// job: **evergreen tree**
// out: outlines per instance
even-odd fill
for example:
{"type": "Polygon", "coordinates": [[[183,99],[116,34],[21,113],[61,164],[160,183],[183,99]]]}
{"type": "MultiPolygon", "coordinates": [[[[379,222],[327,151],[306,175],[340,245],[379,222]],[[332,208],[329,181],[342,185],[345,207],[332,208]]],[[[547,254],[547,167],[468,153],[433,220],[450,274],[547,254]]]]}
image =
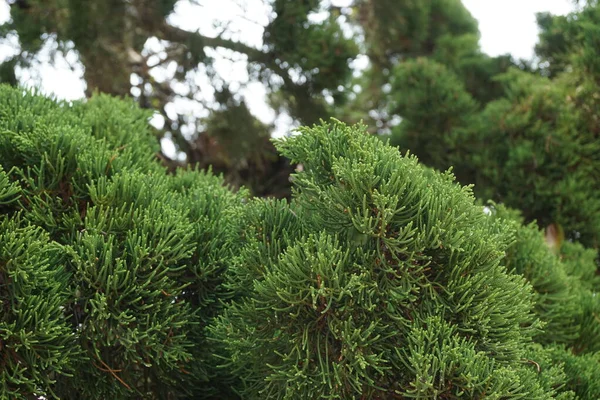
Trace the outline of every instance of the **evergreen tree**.
{"type": "MultiPolygon", "coordinates": [[[[334,115],[356,123],[361,120],[367,121],[372,132],[389,134],[398,123],[396,116],[400,115],[403,120],[414,119],[394,107],[395,101],[406,94],[408,98],[415,92],[390,86],[396,75],[395,71],[420,58],[427,58],[444,65],[455,73],[471,95],[479,102],[486,103],[502,95],[502,87],[492,78],[516,63],[509,55],[490,57],[482,52],[478,45],[479,36],[478,23],[459,0],[426,0],[422,1],[404,0],[357,0],[349,17],[364,33],[363,51],[370,61],[368,67],[352,84],[357,93],[353,99],[335,110],[334,115]]],[[[422,112],[429,108],[434,110],[431,114],[448,111],[435,108],[440,105],[434,101],[430,104],[420,104],[422,112]]],[[[413,141],[402,140],[393,142],[406,148],[406,144],[415,145],[413,141]]],[[[435,154],[435,149],[428,152],[417,152],[421,156],[435,154]]],[[[413,85],[414,81],[407,81],[406,85],[413,85]]]]}
{"type": "Polygon", "coordinates": [[[102,95],[71,106],[3,85],[0,89],[0,207],[0,271],[3,307],[0,334],[3,379],[0,391],[6,398],[31,398],[32,394],[63,398],[169,398],[186,394],[215,393],[217,384],[210,383],[212,353],[204,339],[204,325],[218,312],[223,274],[236,243],[235,226],[246,192],[232,193],[212,174],[189,169],[170,177],[155,159],[156,143],[148,128],[148,113],[126,103],[102,95]]]}
{"type": "Polygon", "coordinates": [[[499,95],[486,100],[473,91],[467,76],[455,65],[464,65],[469,59],[464,50],[445,53],[455,58],[431,56],[398,64],[394,69],[389,113],[401,116],[402,121],[392,134],[392,143],[413,151],[427,164],[442,170],[453,166],[460,183],[475,183],[475,194],[482,199],[493,199],[520,210],[527,221],[537,221],[541,227],[553,226],[567,237],[597,248],[600,232],[600,201],[598,196],[600,140],[596,110],[600,107],[596,93],[599,73],[596,49],[600,24],[600,4],[590,1],[582,10],[565,17],[552,17],[548,14],[538,15],[538,22],[542,31],[536,50],[541,60],[539,70],[533,73],[525,68],[514,68],[500,75],[489,75],[500,87],[499,95]]]}
{"type": "MultiPolygon", "coordinates": [[[[80,355],[63,309],[68,300],[68,289],[70,275],[65,269],[66,252],[64,247],[49,240],[48,234],[39,228],[25,224],[22,214],[17,214],[9,219],[2,213],[0,220],[0,299],[1,303],[0,320],[0,354],[2,359],[0,369],[0,398],[13,399],[30,397],[34,395],[53,394],[53,385],[60,376],[73,373],[72,361],[80,355]]],[[[0,206],[8,208],[20,198],[20,188],[16,184],[10,183],[7,175],[0,167],[0,206]]]]}
{"type": "Polygon", "coordinates": [[[242,380],[238,390],[247,399],[363,398],[368,399],[409,398],[596,398],[599,373],[596,326],[588,320],[600,304],[593,292],[599,287],[592,279],[595,269],[592,257],[578,247],[572,249],[573,263],[561,262],[547,247],[540,232],[533,226],[523,227],[502,209],[489,217],[474,202],[469,188],[456,185],[451,174],[441,174],[420,166],[414,157],[402,157],[398,152],[366,134],[365,127],[348,127],[338,122],[301,130],[299,135],[276,144],[283,154],[304,167],[294,178],[294,197],[290,207],[270,201],[254,203],[255,215],[238,261],[229,271],[229,287],[238,294],[210,329],[224,359],[223,365],[242,380]]]}
{"type": "Polygon", "coordinates": [[[544,330],[533,339],[546,347],[543,351],[547,353],[549,365],[563,365],[567,378],[567,388],[572,390],[582,399],[596,399],[600,394],[599,380],[600,376],[600,322],[597,317],[600,312],[600,298],[596,295],[600,290],[600,278],[597,274],[595,261],[596,251],[585,248],[580,243],[564,242],[559,250],[549,251],[543,232],[539,231],[535,223],[522,225],[522,218],[518,213],[497,205],[489,205],[495,218],[503,218],[505,223],[513,224],[516,234],[514,243],[507,248],[505,263],[508,269],[524,276],[531,284],[535,292],[535,313],[545,324],[544,330]]]}
{"type": "Polygon", "coordinates": [[[337,121],[303,129],[294,137],[276,143],[282,154],[301,166],[293,177],[293,201],[250,199],[245,191],[232,192],[209,172],[182,170],[170,175],[155,157],[155,143],[147,125],[148,114],[129,103],[99,95],[84,103],[64,104],[18,89],[2,86],[0,98],[0,292],[1,396],[8,398],[203,398],[210,399],[299,398],[459,398],[594,399],[600,397],[600,298],[593,251],[567,240],[552,249],[534,224],[524,226],[518,213],[491,203],[489,216],[474,201],[470,188],[457,185],[450,173],[435,172],[370,135],[364,126],[349,127],[337,121]]]}
{"type": "Polygon", "coordinates": [[[0,81],[16,85],[15,66],[27,66],[46,42],[57,40],[59,52],[75,48],[86,69],[87,101],[62,103],[20,89],[0,87],[0,398],[78,398],[335,399],[445,398],[600,399],[600,276],[597,269],[600,234],[600,128],[598,117],[600,2],[589,0],[570,16],[539,15],[538,65],[481,53],[477,24],[459,0],[357,0],[343,9],[321,1],[267,1],[273,12],[265,28],[262,49],[250,47],[223,34],[211,38],[170,24],[176,1],[23,1],[11,2],[11,20],[1,28],[0,35],[18,35],[22,51],[0,67],[0,81]],[[268,83],[270,106],[307,125],[331,114],[351,123],[365,118],[370,126],[349,126],[337,121],[300,129],[296,136],[271,144],[271,128],[255,118],[237,92],[220,82],[204,49],[225,48],[248,57],[251,79],[268,83]],[[172,100],[195,97],[189,76],[203,68],[216,83],[216,105],[203,120],[166,113],[172,100]],[[174,61],[177,67],[173,80],[191,89],[184,94],[155,79],[145,44],[149,37],[159,38],[167,51],[160,64],[174,61]],[[167,169],[155,137],[172,137],[194,168],[167,169]],[[97,91],[124,96],[130,93],[132,73],[142,80],[134,102],[91,93],[97,91]],[[148,127],[151,112],[137,108],[157,108],[168,121],[162,133],[148,127]],[[353,78],[348,62],[360,52],[370,58],[367,69],[353,78]],[[404,155],[368,133],[391,133],[390,143],[419,156],[404,155]],[[291,201],[251,198],[248,193],[284,197],[291,181],[294,190],[291,201]],[[236,187],[249,186],[234,193],[218,175],[199,169],[210,165],[236,187]]]}

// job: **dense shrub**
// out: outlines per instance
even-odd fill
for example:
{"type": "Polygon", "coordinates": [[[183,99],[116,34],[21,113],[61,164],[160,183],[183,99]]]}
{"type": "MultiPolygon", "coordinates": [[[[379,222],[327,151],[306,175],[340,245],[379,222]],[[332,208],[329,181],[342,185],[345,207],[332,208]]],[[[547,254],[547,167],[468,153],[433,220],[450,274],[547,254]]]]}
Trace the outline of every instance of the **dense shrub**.
{"type": "Polygon", "coordinates": [[[487,215],[473,198],[470,188],[457,185],[451,173],[437,173],[366,133],[364,126],[349,127],[337,121],[301,129],[296,136],[276,142],[280,153],[301,166],[293,177],[293,200],[250,199],[245,191],[232,192],[212,173],[188,169],[169,174],[155,158],[156,144],[147,122],[149,115],[128,103],[101,95],[75,105],[58,102],[18,89],[0,87],[0,362],[1,398],[128,399],[151,398],[258,399],[390,399],[399,398],[594,399],[600,397],[600,308],[593,252],[568,241],[552,251],[535,225],[523,226],[517,214],[501,206],[489,205],[487,215]]]}
{"type": "Polygon", "coordinates": [[[586,331],[591,325],[587,308],[599,305],[590,285],[584,290],[580,279],[594,272],[593,251],[576,257],[580,265],[560,261],[547,247],[540,232],[533,226],[522,227],[507,210],[500,208],[489,217],[474,202],[470,189],[455,185],[452,175],[433,172],[369,135],[365,129],[335,122],[301,130],[299,135],[277,143],[280,152],[301,165],[303,171],[294,176],[294,197],[290,207],[268,201],[255,205],[261,216],[250,223],[244,251],[228,273],[231,287],[238,293],[248,292],[232,301],[211,329],[227,361],[223,364],[241,378],[240,393],[247,399],[450,398],[575,398],[593,398],[600,393],[591,389],[600,372],[594,351],[595,334],[586,331]],[[577,357],[582,344],[588,347],[585,357],[577,357]]]}
{"type": "Polygon", "coordinates": [[[0,188],[2,215],[0,222],[0,275],[10,283],[1,289],[5,307],[0,334],[5,365],[2,370],[3,375],[13,375],[2,385],[9,398],[27,397],[33,393],[69,398],[166,398],[174,394],[203,389],[208,379],[208,367],[203,360],[211,355],[204,341],[203,326],[218,311],[222,275],[236,242],[234,227],[245,193],[234,194],[222,186],[222,180],[208,173],[189,170],[170,177],[154,158],[156,146],[147,122],[149,115],[127,103],[103,95],[73,106],[6,87],[0,87],[0,188]]]}

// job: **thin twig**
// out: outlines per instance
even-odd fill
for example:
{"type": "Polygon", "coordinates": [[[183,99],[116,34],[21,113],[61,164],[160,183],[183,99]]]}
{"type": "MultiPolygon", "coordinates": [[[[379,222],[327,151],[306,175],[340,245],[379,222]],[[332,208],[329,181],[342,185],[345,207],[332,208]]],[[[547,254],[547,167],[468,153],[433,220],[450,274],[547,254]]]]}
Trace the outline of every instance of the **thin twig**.
{"type": "Polygon", "coordinates": [[[131,387],[124,382],[116,373],[116,372],[120,372],[122,370],[115,370],[111,369],[108,365],[99,358],[98,359],[106,369],[106,370],[100,368],[94,364],[97,368],[101,370],[106,372],[110,372],[119,382],[129,390],[131,390],[131,387]]]}

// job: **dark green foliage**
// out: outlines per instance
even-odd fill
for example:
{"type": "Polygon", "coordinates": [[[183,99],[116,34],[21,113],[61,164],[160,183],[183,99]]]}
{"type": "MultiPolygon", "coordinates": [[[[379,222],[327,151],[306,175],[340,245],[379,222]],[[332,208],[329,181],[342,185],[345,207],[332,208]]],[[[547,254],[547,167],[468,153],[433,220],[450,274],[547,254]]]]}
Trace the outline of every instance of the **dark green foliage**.
{"type": "Polygon", "coordinates": [[[489,205],[490,209],[496,218],[503,218],[505,223],[514,225],[516,234],[514,243],[507,248],[505,262],[508,269],[525,277],[531,284],[535,292],[535,302],[534,311],[545,324],[544,329],[535,336],[534,340],[544,346],[535,349],[535,356],[530,356],[536,360],[542,370],[549,368],[558,368],[565,373],[566,382],[565,389],[574,392],[580,399],[594,399],[600,397],[600,387],[596,383],[600,377],[600,319],[600,298],[597,294],[600,288],[600,277],[596,274],[595,251],[583,248],[579,243],[564,242],[556,255],[550,251],[546,242],[534,222],[526,226],[521,225],[522,217],[515,212],[498,205],[489,205]]]}
{"type": "Polygon", "coordinates": [[[536,293],[535,311],[546,324],[543,332],[536,337],[536,341],[545,344],[557,342],[572,345],[583,342],[579,336],[579,329],[578,320],[582,312],[581,304],[578,300],[578,287],[576,277],[570,277],[566,265],[550,252],[543,238],[542,234],[535,225],[521,226],[516,225],[516,242],[509,247],[506,257],[506,265],[508,269],[526,277],[533,287],[536,293]]]}
{"type": "Polygon", "coordinates": [[[518,275],[509,273],[500,263],[513,238],[509,224],[486,216],[473,202],[469,189],[457,186],[449,174],[434,173],[364,133],[364,128],[350,128],[336,122],[301,130],[301,135],[276,143],[284,155],[303,165],[303,171],[294,176],[293,215],[275,204],[254,207],[274,211],[264,215],[266,232],[249,241],[251,249],[269,248],[268,236],[278,238],[271,251],[282,251],[279,259],[269,255],[260,265],[253,260],[252,252],[242,253],[241,261],[231,272],[231,286],[239,291],[255,277],[250,291],[230,304],[211,330],[216,340],[221,342],[226,355],[225,365],[244,382],[240,389],[244,398],[388,398],[397,397],[432,398],[478,398],[485,394],[505,398],[547,398],[561,391],[559,398],[573,398],[563,389],[564,373],[560,367],[548,369],[541,379],[535,372],[535,363],[527,361],[540,325],[531,313],[534,298],[530,286],[518,275]],[[280,238],[274,229],[284,217],[291,235],[280,238]],[[271,266],[263,271],[258,265],[271,266]]]}
{"type": "Polygon", "coordinates": [[[507,268],[523,276],[532,284],[537,296],[535,309],[536,313],[545,323],[545,332],[535,338],[541,344],[560,343],[568,346],[576,353],[599,351],[600,339],[600,321],[592,321],[600,306],[600,299],[595,295],[600,287],[600,278],[596,273],[595,252],[576,243],[568,242],[563,243],[558,254],[551,253],[543,236],[534,223],[527,225],[521,225],[522,220],[521,216],[513,216],[502,206],[492,205],[493,214],[509,223],[513,218],[515,222],[516,242],[508,248],[505,260],[507,268]]]}
{"type": "Polygon", "coordinates": [[[600,395],[600,353],[585,354],[577,355],[560,347],[549,346],[545,352],[549,355],[551,362],[555,365],[561,365],[562,363],[567,379],[567,388],[577,393],[579,399],[597,399],[600,395]]]}
{"type": "Polygon", "coordinates": [[[600,8],[597,1],[589,1],[579,12],[563,16],[556,16],[546,13],[538,14],[537,20],[540,30],[539,43],[535,46],[536,53],[540,58],[540,67],[545,75],[554,76],[566,70],[568,66],[579,63],[588,64],[590,71],[597,75],[599,71],[594,65],[598,61],[593,50],[597,46],[598,32],[600,21],[600,8]],[[584,47],[583,53],[577,50],[584,47]]]}
{"type": "Polygon", "coordinates": [[[66,249],[58,244],[50,241],[47,234],[40,229],[28,225],[17,215],[12,218],[0,217],[0,353],[2,360],[0,364],[0,398],[13,399],[31,398],[32,394],[50,396],[54,394],[53,384],[62,376],[73,374],[73,360],[82,357],[63,310],[68,298],[67,286],[71,275],[65,269],[66,249]]]}
{"type": "MultiPolygon", "coordinates": [[[[335,116],[341,115],[347,121],[373,120],[371,129],[377,133],[393,133],[393,142],[405,149],[409,148],[425,162],[437,167],[435,157],[445,159],[447,151],[444,147],[446,132],[429,132],[426,128],[429,119],[437,126],[445,118],[436,116],[437,112],[444,114],[453,109],[457,112],[457,118],[467,118],[469,113],[451,103],[439,103],[442,98],[451,99],[445,94],[435,93],[436,87],[428,87],[431,83],[432,73],[441,72],[437,81],[443,91],[454,90],[453,95],[459,98],[469,95],[477,102],[473,106],[480,106],[502,95],[504,88],[492,78],[515,64],[510,56],[491,57],[483,53],[478,45],[479,37],[477,22],[460,1],[450,0],[404,1],[378,0],[357,1],[358,9],[355,18],[365,33],[365,52],[369,56],[370,66],[354,83],[360,88],[355,98],[347,105],[343,104],[335,116]],[[415,97],[422,101],[411,105],[412,115],[397,107],[398,102],[408,104],[415,97]],[[432,149],[424,150],[419,147],[429,142],[425,136],[437,135],[432,149]],[[397,123],[396,115],[401,117],[404,125],[416,126],[393,129],[397,123]],[[414,112],[418,109],[427,118],[415,118],[414,112]],[[421,72],[415,63],[425,63],[421,72]],[[432,102],[427,102],[429,95],[432,102]]],[[[443,169],[448,167],[447,161],[443,169]]]]}
{"type": "Polygon", "coordinates": [[[175,0],[140,0],[134,4],[125,1],[103,0],[89,2],[82,0],[22,0],[11,6],[11,21],[4,25],[5,29],[17,33],[23,51],[17,58],[20,63],[28,63],[42,48],[50,38],[57,40],[59,51],[66,51],[74,46],[83,64],[90,67],[85,69],[85,77],[90,95],[96,89],[115,95],[125,95],[129,93],[130,62],[129,57],[132,51],[140,51],[146,41],[131,31],[132,26],[142,25],[146,28],[158,28],[166,16],[171,13],[175,4],[175,0]],[[133,9],[136,5],[144,10],[136,14],[133,9]]]}
{"type": "Polygon", "coordinates": [[[0,83],[3,83],[13,85],[17,85],[18,81],[16,75],[15,68],[17,64],[16,59],[12,59],[4,62],[0,65],[0,83]]]}
{"type": "MultiPolygon", "coordinates": [[[[432,59],[444,65],[458,76],[468,92],[480,103],[484,104],[504,94],[504,89],[501,84],[494,79],[495,76],[506,71],[509,67],[514,66],[514,62],[509,55],[494,57],[490,57],[481,52],[478,43],[479,37],[474,34],[466,34],[458,36],[447,35],[439,39],[432,55],[432,59]]],[[[397,67],[401,70],[405,66],[401,64],[397,67]]]]}
{"type": "Polygon", "coordinates": [[[266,28],[263,37],[264,42],[279,69],[292,70],[283,76],[283,83],[269,95],[271,106],[278,111],[286,110],[294,117],[306,124],[312,124],[329,115],[330,110],[323,97],[315,94],[327,92],[336,102],[342,104],[346,99],[345,85],[353,74],[348,61],[358,56],[358,47],[352,38],[347,38],[333,13],[324,21],[318,23],[310,21],[309,16],[312,12],[328,11],[320,6],[321,1],[311,0],[274,0],[273,5],[274,17],[266,28]]]}
{"type": "Polygon", "coordinates": [[[125,102],[100,95],[76,104],[58,103],[23,90],[0,86],[0,352],[2,356],[0,396],[9,398],[54,397],[69,399],[203,398],[208,399],[328,399],[449,398],[595,399],[599,397],[600,283],[594,262],[595,252],[567,240],[550,249],[534,224],[523,226],[517,212],[490,204],[491,217],[475,204],[470,187],[457,186],[451,173],[437,173],[366,133],[366,126],[349,127],[337,121],[299,130],[299,134],[275,143],[283,155],[298,164],[292,201],[250,199],[244,190],[233,193],[213,173],[183,168],[169,175],[155,158],[156,146],[147,124],[148,114],[125,102]]]}
{"type": "Polygon", "coordinates": [[[362,22],[365,27],[368,42],[371,46],[370,51],[374,62],[387,64],[389,59],[430,55],[434,50],[439,40],[443,40],[448,36],[457,36],[467,34],[478,34],[477,22],[462,4],[460,0],[428,0],[424,1],[408,0],[397,1],[391,0],[364,0],[359,2],[362,22]]]}
{"type": "Polygon", "coordinates": [[[287,66],[296,68],[302,72],[304,82],[310,85],[313,91],[318,92],[324,89],[336,89],[338,85],[343,84],[350,75],[351,71],[347,61],[356,56],[358,49],[352,40],[345,38],[339,24],[332,18],[322,23],[311,23],[308,17],[311,12],[319,10],[319,1],[313,0],[274,0],[273,5],[273,10],[277,15],[265,30],[264,39],[265,44],[269,46],[274,56],[287,66]]]}
{"type": "Polygon", "coordinates": [[[392,112],[401,115],[405,120],[396,128],[390,144],[396,145],[403,149],[411,149],[426,164],[440,169],[444,168],[454,149],[456,141],[450,131],[452,127],[463,125],[465,120],[477,109],[477,103],[467,91],[459,78],[451,71],[443,65],[424,58],[420,58],[415,60],[402,63],[397,69],[392,81],[392,112]],[[431,110],[436,110],[432,115],[431,110]]]}
{"type": "Polygon", "coordinates": [[[583,243],[593,246],[597,244],[600,224],[600,201],[596,195],[597,188],[589,183],[599,180],[598,169],[600,151],[597,128],[598,122],[589,113],[599,102],[590,95],[591,83],[579,79],[579,87],[573,86],[572,77],[561,82],[550,82],[545,78],[537,77],[521,72],[514,71],[504,77],[507,88],[506,98],[492,102],[463,128],[457,127],[453,134],[459,148],[452,160],[459,174],[465,170],[465,180],[475,182],[476,192],[483,198],[492,198],[522,210],[527,220],[535,219],[544,227],[556,222],[564,227],[568,236],[580,238],[583,243]]]}
{"type": "Polygon", "coordinates": [[[393,398],[600,399],[600,276],[596,268],[600,234],[600,161],[599,84],[600,5],[590,0],[575,13],[562,17],[540,14],[539,66],[481,53],[477,24],[459,0],[358,0],[340,9],[327,2],[274,0],[262,48],[252,48],[224,33],[214,38],[169,25],[175,0],[22,1],[11,4],[11,20],[0,28],[2,36],[18,36],[23,51],[2,65],[0,80],[15,85],[15,67],[27,65],[47,41],[56,39],[59,52],[75,48],[84,66],[89,95],[96,90],[122,95],[129,94],[135,72],[141,106],[158,108],[166,119],[165,132],[152,132],[147,125],[150,114],[128,102],[97,94],[84,102],[56,102],[19,89],[0,86],[0,398],[221,399],[389,399],[393,398]],[[238,94],[222,84],[207,119],[167,115],[164,107],[181,97],[196,101],[196,89],[187,78],[198,70],[219,81],[205,49],[225,48],[249,60],[249,79],[266,83],[271,106],[306,124],[333,113],[348,120],[371,119],[373,132],[392,132],[391,143],[417,155],[427,165],[443,171],[451,166],[461,184],[474,183],[475,188],[457,186],[450,172],[439,174],[365,133],[366,127],[349,127],[336,121],[300,130],[297,136],[276,142],[280,153],[299,166],[290,180],[290,165],[268,141],[272,127],[258,121],[238,94]],[[245,190],[234,193],[210,172],[189,168],[169,172],[159,164],[157,137],[168,132],[191,163],[225,173],[230,183],[249,185],[254,194],[284,196],[291,180],[294,188],[292,201],[251,199],[245,190]],[[170,86],[156,80],[154,66],[140,55],[149,36],[165,44],[166,64],[178,66],[170,86]],[[360,50],[370,59],[367,71],[351,80],[349,62],[360,50]],[[484,200],[493,199],[484,213],[470,192],[484,200]],[[310,15],[327,13],[318,23],[310,15]],[[186,86],[185,95],[172,90],[186,86]]]}
{"type": "MultiPolygon", "coordinates": [[[[270,141],[270,127],[253,116],[244,101],[239,102],[235,100],[229,90],[225,89],[219,96],[226,105],[222,110],[215,110],[206,121],[206,131],[202,142],[206,148],[206,153],[196,160],[189,160],[193,163],[198,162],[201,166],[210,167],[217,173],[227,173],[229,182],[238,187],[245,184],[253,189],[253,195],[264,195],[277,194],[281,191],[286,191],[287,183],[282,188],[275,176],[265,181],[264,175],[269,173],[264,169],[268,166],[276,164],[280,159],[270,141]],[[245,132],[241,138],[239,132],[245,132]]],[[[284,173],[288,172],[288,168],[283,168],[284,173]]]]}
{"type": "MultiPolygon", "coordinates": [[[[43,374],[30,368],[29,393],[37,393],[64,398],[164,398],[177,393],[209,393],[208,346],[204,341],[204,326],[220,307],[222,275],[232,254],[236,238],[234,228],[246,192],[234,194],[222,185],[222,180],[206,173],[189,170],[170,177],[154,158],[155,142],[148,129],[147,115],[128,103],[102,96],[71,106],[3,86],[0,97],[0,163],[5,172],[0,173],[1,208],[5,221],[0,232],[8,253],[2,260],[10,275],[15,273],[11,258],[26,257],[22,268],[35,268],[34,280],[41,288],[16,288],[6,298],[13,302],[12,312],[38,312],[38,302],[49,309],[43,313],[57,326],[52,326],[43,319],[27,320],[32,332],[44,332],[48,337],[47,368],[55,372],[43,374]],[[33,235],[43,238],[49,236],[52,240],[47,246],[55,252],[62,248],[62,257],[46,255],[43,245],[30,241],[33,235]],[[19,240],[42,249],[20,256],[23,250],[19,240]],[[25,240],[12,233],[18,221],[23,227],[25,240]],[[50,390],[49,379],[58,381],[50,390]]],[[[28,338],[18,333],[28,325],[12,327],[7,347],[23,349],[25,360],[30,360],[28,338]]],[[[3,390],[13,390],[18,379],[3,384],[3,390]]],[[[8,315],[5,323],[15,323],[8,315]]]]}
{"type": "Polygon", "coordinates": [[[530,68],[513,68],[505,72],[510,63],[507,59],[491,59],[480,54],[473,37],[463,36],[446,37],[430,58],[400,63],[393,71],[392,89],[388,111],[403,118],[399,126],[394,129],[391,142],[414,152],[427,164],[441,170],[453,167],[459,181],[464,184],[473,183],[475,194],[482,199],[492,199],[520,210],[527,222],[536,221],[542,227],[556,224],[565,230],[566,237],[597,248],[600,235],[600,202],[595,183],[599,181],[600,127],[596,113],[600,106],[597,90],[600,73],[597,54],[600,20],[600,7],[597,2],[589,2],[582,10],[565,17],[538,16],[542,31],[537,51],[541,59],[539,75],[531,73],[530,68]],[[475,81],[485,84],[473,85],[473,74],[478,77],[475,81]]]}

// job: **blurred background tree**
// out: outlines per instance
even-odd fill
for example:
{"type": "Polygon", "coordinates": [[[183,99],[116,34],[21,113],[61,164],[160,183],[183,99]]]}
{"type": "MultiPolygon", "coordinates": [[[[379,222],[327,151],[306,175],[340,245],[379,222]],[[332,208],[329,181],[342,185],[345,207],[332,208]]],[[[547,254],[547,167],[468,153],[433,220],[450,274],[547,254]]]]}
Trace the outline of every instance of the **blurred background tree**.
{"type": "MultiPolygon", "coordinates": [[[[247,61],[250,79],[266,85],[277,108],[288,113],[302,123],[311,124],[329,115],[325,95],[343,98],[339,90],[352,74],[349,61],[357,55],[357,46],[351,38],[345,37],[334,15],[316,23],[309,19],[310,14],[329,9],[317,0],[290,1],[286,0],[267,1],[265,6],[270,16],[264,31],[262,48],[253,47],[232,38],[229,27],[220,27],[220,34],[212,37],[171,24],[169,17],[175,10],[177,0],[101,0],[92,2],[81,0],[20,0],[11,2],[11,20],[3,25],[1,30],[4,35],[17,35],[21,50],[3,64],[2,80],[15,83],[14,70],[15,65],[26,66],[35,59],[48,41],[57,42],[55,54],[75,49],[83,66],[87,96],[97,91],[119,96],[132,95],[141,106],[158,110],[166,122],[158,135],[170,138],[189,163],[198,163],[224,173],[235,186],[246,184],[258,195],[287,196],[289,166],[276,153],[269,140],[272,127],[264,124],[250,113],[245,100],[219,77],[207,49],[226,49],[228,58],[247,61]],[[210,113],[203,119],[172,107],[174,101],[202,102],[196,73],[201,71],[208,76],[215,91],[214,101],[202,104],[210,113]],[[153,51],[148,41],[158,44],[153,51]]],[[[249,5],[242,1],[238,4],[243,9],[249,5]]],[[[179,163],[174,160],[167,160],[174,166],[179,163]]]]}
{"type": "Polygon", "coordinates": [[[600,6],[597,1],[589,1],[575,12],[565,16],[538,14],[537,19],[540,30],[539,42],[535,49],[538,61],[535,66],[499,58],[493,59],[481,54],[476,40],[465,35],[441,38],[432,54],[398,63],[392,69],[388,114],[401,116],[402,122],[392,129],[391,142],[417,154],[425,163],[442,170],[452,166],[461,183],[475,183],[475,193],[481,199],[491,199],[521,210],[527,221],[537,221],[540,226],[556,232],[568,239],[575,239],[596,249],[600,243],[600,130],[598,85],[600,81],[600,6]]]}

